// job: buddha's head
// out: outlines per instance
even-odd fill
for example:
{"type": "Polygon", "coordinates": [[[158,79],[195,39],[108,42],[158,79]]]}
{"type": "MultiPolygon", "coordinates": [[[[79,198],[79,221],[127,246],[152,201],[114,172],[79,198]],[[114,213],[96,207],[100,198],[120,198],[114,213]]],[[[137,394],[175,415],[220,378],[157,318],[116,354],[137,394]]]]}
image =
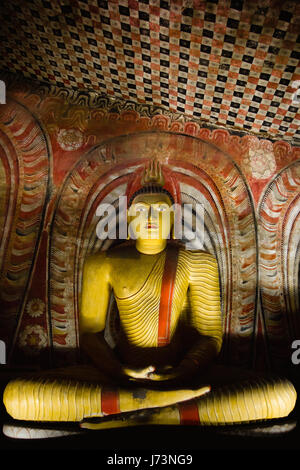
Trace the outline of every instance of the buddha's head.
{"type": "Polygon", "coordinates": [[[154,239],[168,239],[173,225],[173,217],[172,202],[169,196],[163,193],[149,193],[147,194],[140,194],[135,197],[128,211],[128,218],[130,234],[132,238],[138,239],[138,238],[147,240],[154,239]]]}
{"type": "Polygon", "coordinates": [[[128,215],[129,233],[130,237],[142,242],[147,242],[148,246],[151,245],[165,244],[171,233],[174,222],[174,208],[173,210],[174,199],[172,195],[164,186],[164,180],[159,162],[154,160],[150,162],[149,166],[144,171],[141,182],[141,187],[136,190],[131,196],[128,202],[128,215]]]}

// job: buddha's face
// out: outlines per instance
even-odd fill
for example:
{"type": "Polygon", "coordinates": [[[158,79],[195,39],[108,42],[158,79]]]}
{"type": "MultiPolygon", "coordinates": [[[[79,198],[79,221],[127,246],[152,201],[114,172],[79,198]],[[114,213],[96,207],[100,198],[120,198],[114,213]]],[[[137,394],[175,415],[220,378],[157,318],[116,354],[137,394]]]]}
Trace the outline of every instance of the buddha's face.
{"type": "Polygon", "coordinates": [[[140,194],[134,199],[128,211],[129,233],[131,238],[145,240],[163,240],[169,238],[170,232],[173,225],[174,217],[171,200],[166,194],[160,193],[155,194],[140,194]]]}

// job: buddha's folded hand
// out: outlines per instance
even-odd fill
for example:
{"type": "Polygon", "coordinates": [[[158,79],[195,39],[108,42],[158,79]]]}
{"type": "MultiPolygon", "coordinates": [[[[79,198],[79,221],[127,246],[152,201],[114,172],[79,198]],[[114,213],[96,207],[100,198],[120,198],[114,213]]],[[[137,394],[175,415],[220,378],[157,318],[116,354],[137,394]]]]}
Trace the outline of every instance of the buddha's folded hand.
{"type": "Polygon", "coordinates": [[[165,367],[159,368],[148,374],[148,378],[153,381],[169,381],[184,378],[185,376],[185,370],[179,366],[178,367],[166,366],[165,367]]]}
{"type": "Polygon", "coordinates": [[[124,374],[130,378],[140,380],[144,380],[149,379],[150,374],[154,373],[155,367],[150,365],[144,368],[134,368],[126,366],[123,369],[124,374]]]}

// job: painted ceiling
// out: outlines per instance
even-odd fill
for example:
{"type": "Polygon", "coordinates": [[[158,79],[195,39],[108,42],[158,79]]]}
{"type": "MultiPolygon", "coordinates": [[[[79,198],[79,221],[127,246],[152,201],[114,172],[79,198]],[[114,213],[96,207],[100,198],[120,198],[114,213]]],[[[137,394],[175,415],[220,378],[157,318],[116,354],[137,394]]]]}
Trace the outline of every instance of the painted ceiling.
{"type": "Polygon", "coordinates": [[[112,97],[161,107],[213,125],[221,125],[275,139],[285,139],[300,144],[300,98],[297,94],[300,84],[300,2],[271,0],[170,0],[84,0],[12,0],[0,3],[0,70],[18,73],[27,78],[70,88],[89,90],[112,97]]]}

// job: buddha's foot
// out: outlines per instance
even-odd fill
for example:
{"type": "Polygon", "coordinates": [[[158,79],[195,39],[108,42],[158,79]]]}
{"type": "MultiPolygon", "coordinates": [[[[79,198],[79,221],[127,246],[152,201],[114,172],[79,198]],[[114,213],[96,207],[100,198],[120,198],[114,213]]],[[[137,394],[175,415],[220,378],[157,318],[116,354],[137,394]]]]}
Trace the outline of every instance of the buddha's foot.
{"type": "Polygon", "coordinates": [[[84,429],[95,430],[100,430],[116,428],[149,425],[179,425],[177,405],[168,406],[168,407],[139,410],[127,413],[120,414],[102,418],[99,420],[86,420],[80,423],[80,427],[84,429]]]}

